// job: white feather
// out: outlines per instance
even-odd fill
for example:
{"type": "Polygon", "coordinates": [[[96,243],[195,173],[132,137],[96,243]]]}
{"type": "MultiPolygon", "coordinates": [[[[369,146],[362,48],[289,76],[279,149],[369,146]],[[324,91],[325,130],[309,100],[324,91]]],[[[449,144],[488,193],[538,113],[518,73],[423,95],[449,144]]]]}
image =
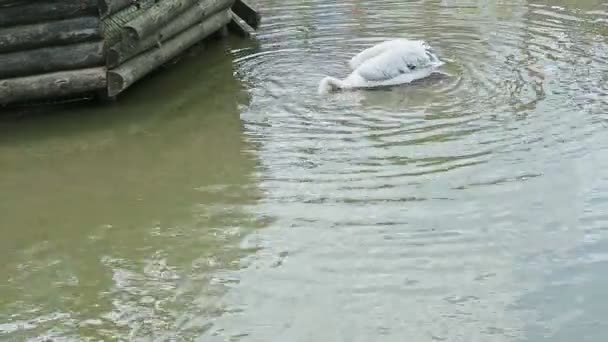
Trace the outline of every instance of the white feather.
{"type": "Polygon", "coordinates": [[[362,51],[353,57],[349,62],[352,72],[345,79],[341,80],[331,77],[326,77],[320,82],[319,92],[324,93],[341,89],[364,88],[395,85],[406,83],[429,76],[434,70],[443,64],[433,52],[431,48],[426,42],[419,40],[395,39],[378,44],[362,51]]]}

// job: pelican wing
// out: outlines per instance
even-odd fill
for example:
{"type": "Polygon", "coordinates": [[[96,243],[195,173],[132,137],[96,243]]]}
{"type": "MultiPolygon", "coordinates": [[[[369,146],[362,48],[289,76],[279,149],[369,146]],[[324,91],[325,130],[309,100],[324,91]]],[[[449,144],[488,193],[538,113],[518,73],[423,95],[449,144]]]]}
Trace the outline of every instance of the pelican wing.
{"type": "Polygon", "coordinates": [[[424,40],[411,40],[400,38],[389,40],[375,45],[362,51],[353,57],[352,57],[348,64],[353,71],[369,60],[382,54],[395,50],[397,50],[411,54],[422,56],[430,47],[424,40]]]}
{"type": "Polygon", "coordinates": [[[418,69],[426,67],[428,64],[428,59],[423,53],[421,57],[419,54],[397,49],[389,50],[364,62],[357,68],[357,73],[363,78],[368,81],[378,82],[387,81],[403,74],[410,73],[418,69]]]}
{"type": "Polygon", "coordinates": [[[350,59],[349,65],[352,70],[355,70],[365,62],[385,52],[389,49],[395,44],[395,40],[386,41],[373,46],[362,51],[350,59]]]}

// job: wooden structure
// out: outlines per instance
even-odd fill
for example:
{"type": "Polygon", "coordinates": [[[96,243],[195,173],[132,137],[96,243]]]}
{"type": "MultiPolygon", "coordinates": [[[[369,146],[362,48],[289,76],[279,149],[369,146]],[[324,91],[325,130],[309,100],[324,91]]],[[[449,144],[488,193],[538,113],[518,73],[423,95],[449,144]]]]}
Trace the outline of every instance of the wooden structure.
{"type": "Polygon", "coordinates": [[[113,98],[152,71],[180,54],[189,47],[213,34],[229,29],[245,36],[250,36],[259,23],[260,15],[242,0],[5,0],[0,0],[0,105],[41,100],[54,100],[79,97],[89,94],[113,98]]]}

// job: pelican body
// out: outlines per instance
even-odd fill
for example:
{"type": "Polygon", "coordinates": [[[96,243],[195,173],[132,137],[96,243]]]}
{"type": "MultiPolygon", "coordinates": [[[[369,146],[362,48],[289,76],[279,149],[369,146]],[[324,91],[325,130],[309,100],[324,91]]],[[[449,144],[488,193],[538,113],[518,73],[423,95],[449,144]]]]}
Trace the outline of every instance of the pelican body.
{"type": "Polygon", "coordinates": [[[349,65],[352,71],[346,78],[342,80],[329,76],[322,79],[319,85],[318,93],[323,94],[343,89],[370,88],[382,86],[390,86],[408,83],[428,76],[439,67],[444,64],[435,54],[430,46],[422,40],[394,39],[377,44],[360,52],[349,61],[349,65]]]}

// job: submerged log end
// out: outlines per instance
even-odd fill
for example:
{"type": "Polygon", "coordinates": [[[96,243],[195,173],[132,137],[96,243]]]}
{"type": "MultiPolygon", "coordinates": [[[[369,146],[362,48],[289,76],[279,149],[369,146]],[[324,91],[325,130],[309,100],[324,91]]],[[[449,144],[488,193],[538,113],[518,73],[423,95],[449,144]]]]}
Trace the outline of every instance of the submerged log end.
{"type": "Polygon", "coordinates": [[[114,98],[127,88],[129,85],[125,78],[118,72],[110,70],[107,74],[107,93],[109,98],[114,98]]]}

